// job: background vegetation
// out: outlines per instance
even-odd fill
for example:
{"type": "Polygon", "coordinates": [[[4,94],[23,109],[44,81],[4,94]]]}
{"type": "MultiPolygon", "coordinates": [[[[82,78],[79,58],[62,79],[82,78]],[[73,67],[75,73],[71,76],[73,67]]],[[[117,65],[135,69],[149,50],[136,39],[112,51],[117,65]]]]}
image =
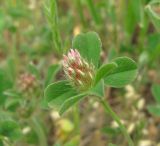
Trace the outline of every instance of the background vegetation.
{"type": "Polygon", "coordinates": [[[110,116],[106,117],[104,110],[100,107],[98,103],[91,98],[87,98],[79,104],[79,111],[73,108],[60,118],[55,110],[47,109],[43,96],[45,87],[50,83],[64,78],[60,63],[62,58],[62,54],[67,52],[71,46],[73,37],[81,32],[94,31],[98,33],[102,41],[101,62],[108,62],[112,59],[119,56],[127,56],[132,58],[137,62],[139,70],[137,78],[132,84],[120,89],[110,88],[106,90],[107,99],[114,110],[120,117],[134,141],[136,146],[160,146],[160,140],[160,70],[159,66],[160,62],[160,0],[69,0],[47,0],[0,0],[0,146],[91,146],[105,146],[113,143],[119,146],[128,146],[118,127],[110,116]]]}

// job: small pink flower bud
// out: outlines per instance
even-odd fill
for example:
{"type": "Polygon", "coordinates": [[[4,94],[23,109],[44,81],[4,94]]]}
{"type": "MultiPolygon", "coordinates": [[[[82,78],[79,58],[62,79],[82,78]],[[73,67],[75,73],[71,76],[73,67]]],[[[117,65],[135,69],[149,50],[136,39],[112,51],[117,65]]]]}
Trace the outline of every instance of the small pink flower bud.
{"type": "Polygon", "coordinates": [[[39,84],[37,80],[34,75],[33,75],[29,73],[25,73],[21,74],[19,78],[17,83],[17,87],[18,87],[20,92],[27,98],[29,99],[34,96],[40,96],[38,95],[39,93],[39,84]]]}
{"type": "Polygon", "coordinates": [[[36,80],[34,76],[30,74],[26,73],[22,74],[21,73],[20,79],[19,77],[18,84],[19,86],[22,91],[26,91],[33,87],[34,87],[35,80],[36,80]]]}
{"type": "Polygon", "coordinates": [[[67,79],[71,82],[72,86],[76,88],[81,91],[84,91],[91,87],[93,84],[94,76],[95,74],[94,69],[95,69],[93,64],[87,62],[85,59],[81,57],[80,53],[75,49],[71,49],[68,53],[68,54],[63,56],[63,60],[62,63],[65,74],[67,79]]]}

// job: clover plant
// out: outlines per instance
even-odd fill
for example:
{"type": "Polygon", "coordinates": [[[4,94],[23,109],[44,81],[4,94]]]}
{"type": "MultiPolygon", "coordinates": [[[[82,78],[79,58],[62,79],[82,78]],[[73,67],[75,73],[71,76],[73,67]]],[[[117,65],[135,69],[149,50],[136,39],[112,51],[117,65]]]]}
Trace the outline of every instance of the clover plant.
{"type": "Polygon", "coordinates": [[[82,33],[74,37],[72,43],[72,49],[68,51],[67,55],[63,55],[62,66],[64,73],[65,79],[54,83],[49,84],[46,88],[44,92],[45,100],[48,106],[49,107],[58,110],[60,115],[64,114],[66,111],[81,100],[88,96],[92,96],[98,100],[104,108],[107,113],[111,115],[113,119],[117,122],[121,130],[128,141],[129,145],[130,146],[134,145],[132,141],[125,128],[121,122],[119,118],[113,111],[105,99],[104,91],[105,87],[112,87],[119,88],[124,86],[128,84],[134,80],[136,76],[137,72],[137,66],[135,62],[131,59],[127,57],[119,57],[114,59],[110,62],[101,65],[100,60],[100,55],[102,48],[102,44],[100,39],[97,33],[93,32],[86,33],[82,33]]]}

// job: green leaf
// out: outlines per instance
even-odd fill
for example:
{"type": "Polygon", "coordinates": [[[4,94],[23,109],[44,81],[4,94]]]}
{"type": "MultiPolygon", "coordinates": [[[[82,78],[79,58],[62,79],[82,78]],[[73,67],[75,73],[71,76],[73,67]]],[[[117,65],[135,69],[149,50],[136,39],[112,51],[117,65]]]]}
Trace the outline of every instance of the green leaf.
{"type": "Polygon", "coordinates": [[[156,60],[159,58],[160,54],[160,42],[159,44],[160,40],[160,33],[152,33],[154,34],[150,34],[148,37],[147,42],[148,40],[148,46],[147,44],[148,49],[147,50],[149,62],[147,63],[151,64],[156,60]]]}
{"type": "Polygon", "coordinates": [[[160,103],[160,85],[155,84],[153,85],[152,86],[151,90],[154,97],[157,102],[160,103]]]}
{"type": "Polygon", "coordinates": [[[1,120],[0,123],[0,136],[7,137],[12,140],[16,140],[20,138],[21,136],[21,131],[18,123],[12,120],[1,120]]]}
{"type": "Polygon", "coordinates": [[[65,101],[62,105],[59,112],[60,114],[61,115],[72,106],[78,102],[85,96],[88,95],[86,93],[82,93],[82,94],[77,95],[70,98],[65,101]]]}
{"type": "Polygon", "coordinates": [[[76,95],[76,94],[75,90],[71,90],[66,92],[65,93],[60,96],[59,96],[55,99],[53,99],[50,103],[49,101],[48,106],[55,109],[55,110],[59,110],[60,109],[62,104],[67,100],[71,98],[72,96],[76,95]]]}
{"type": "Polygon", "coordinates": [[[54,79],[56,74],[59,69],[59,65],[58,64],[54,64],[49,67],[45,81],[45,87],[51,83],[54,79]]]}
{"type": "Polygon", "coordinates": [[[56,82],[49,85],[47,87],[45,90],[44,94],[45,98],[46,101],[49,106],[49,107],[54,108],[58,110],[59,110],[60,106],[62,105],[64,101],[73,96],[77,94],[76,92],[67,81],[58,81],[60,82],[56,82]]]}
{"type": "Polygon", "coordinates": [[[160,4],[160,1],[158,0],[152,0],[146,7],[146,11],[152,22],[158,31],[160,31],[160,16],[154,11],[152,7],[155,5],[156,7],[156,4],[158,9],[158,4],[160,4]]]}
{"type": "Polygon", "coordinates": [[[95,32],[89,32],[87,33],[82,33],[78,35],[73,39],[72,46],[73,49],[78,49],[78,50],[82,56],[88,60],[88,61],[93,63],[96,67],[98,67],[99,59],[100,59],[100,55],[102,44],[100,39],[97,33],[95,32]]]}
{"type": "Polygon", "coordinates": [[[5,95],[9,97],[12,97],[17,98],[21,97],[21,94],[14,90],[10,89],[11,90],[7,90],[3,92],[4,94],[5,95]]]}
{"type": "Polygon", "coordinates": [[[61,81],[53,83],[47,86],[47,88],[45,90],[44,95],[47,101],[49,102],[54,99],[58,97],[59,96],[60,96],[65,93],[69,91],[67,90],[71,90],[71,87],[68,82],[64,80],[65,81],[61,81]]]}
{"type": "Polygon", "coordinates": [[[113,63],[106,64],[100,67],[97,72],[96,75],[95,80],[95,84],[96,84],[103,78],[108,74],[114,69],[117,67],[117,64],[113,62],[113,63]]]}
{"type": "Polygon", "coordinates": [[[15,112],[16,108],[20,106],[20,103],[25,99],[20,98],[23,96],[21,94],[16,91],[12,89],[11,89],[9,90],[8,90],[4,92],[3,92],[6,97],[7,97],[5,102],[4,105],[5,109],[9,110],[7,111],[15,112]]]}
{"type": "Polygon", "coordinates": [[[90,95],[94,95],[100,97],[104,97],[104,80],[100,80],[102,81],[97,84],[95,84],[97,85],[92,88],[91,89],[89,92],[90,95]]]}
{"type": "Polygon", "coordinates": [[[8,100],[6,100],[5,105],[4,105],[6,109],[12,111],[10,112],[15,112],[16,108],[20,106],[20,103],[22,99],[16,98],[8,98],[8,100]]]}
{"type": "Polygon", "coordinates": [[[131,37],[132,33],[134,33],[135,29],[138,24],[142,26],[143,26],[144,16],[143,6],[143,2],[140,0],[128,0],[127,3],[124,2],[125,7],[121,9],[125,9],[127,10],[127,14],[124,10],[124,13],[122,11],[122,14],[124,14],[124,19],[124,23],[126,31],[131,37]]]}
{"type": "Polygon", "coordinates": [[[147,107],[148,111],[155,116],[160,116],[160,105],[151,105],[147,107]]]}
{"type": "Polygon", "coordinates": [[[133,81],[136,77],[137,73],[137,66],[135,62],[131,59],[127,57],[119,57],[113,60],[113,62],[117,64],[118,67],[117,67],[110,73],[106,76],[104,80],[106,85],[113,87],[120,88],[118,87],[122,87],[128,84],[133,81]]]}

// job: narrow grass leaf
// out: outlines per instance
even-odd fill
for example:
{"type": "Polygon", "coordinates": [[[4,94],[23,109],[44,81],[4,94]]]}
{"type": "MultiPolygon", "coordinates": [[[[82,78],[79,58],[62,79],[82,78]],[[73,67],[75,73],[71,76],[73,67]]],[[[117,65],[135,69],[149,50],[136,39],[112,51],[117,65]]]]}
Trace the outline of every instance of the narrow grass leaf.
{"type": "Polygon", "coordinates": [[[145,10],[146,8],[146,11],[152,22],[158,31],[160,31],[160,16],[154,11],[152,7],[155,5],[157,5],[157,9],[158,8],[158,4],[160,4],[160,1],[158,0],[153,0],[146,6],[145,10]]]}
{"type": "Polygon", "coordinates": [[[160,85],[156,84],[152,85],[152,86],[151,90],[154,97],[157,102],[160,103],[160,85]]]}

